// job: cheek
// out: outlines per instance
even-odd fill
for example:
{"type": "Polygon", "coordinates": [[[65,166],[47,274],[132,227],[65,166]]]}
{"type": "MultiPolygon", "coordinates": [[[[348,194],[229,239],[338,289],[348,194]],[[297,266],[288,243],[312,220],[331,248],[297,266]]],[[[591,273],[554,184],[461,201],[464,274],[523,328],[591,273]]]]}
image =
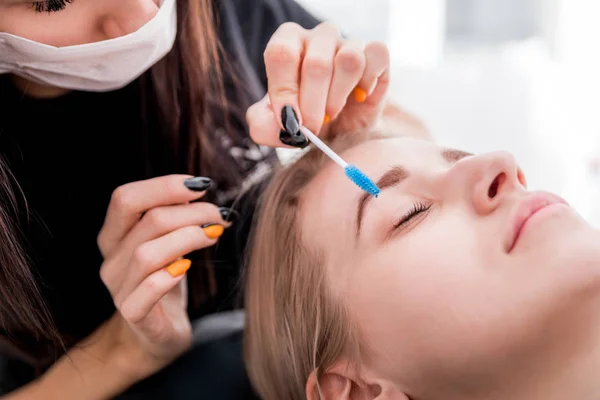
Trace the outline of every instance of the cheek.
{"type": "Polygon", "coordinates": [[[375,342],[386,343],[393,347],[403,343],[411,343],[410,350],[417,350],[431,344],[429,338],[443,326],[446,331],[446,338],[450,332],[450,328],[460,330],[456,323],[465,324],[465,320],[484,294],[486,283],[483,274],[476,264],[481,261],[476,258],[468,245],[469,237],[461,240],[454,235],[448,235],[440,231],[428,230],[426,240],[418,240],[418,235],[412,235],[416,240],[408,237],[398,239],[385,249],[370,257],[368,268],[361,270],[354,280],[352,300],[361,319],[361,323],[375,342]],[[436,242],[433,246],[430,239],[441,239],[436,242]]]}
{"type": "Polygon", "coordinates": [[[361,333],[370,344],[376,344],[383,367],[405,376],[420,373],[450,374],[461,364],[465,373],[475,372],[484,365],[490,364],[490,370],[501,369],[497,364],[492,365],[489,360],[513,360],[521,354],[523,349],[533,345],[544,334],[549,322],[555,319],[557,309],[552,296],[548,296],[550,283],[541,281],[539,276],[530,278],[507,264],[505,260],[482,251],[486,246],[480,234],[464,225],[454,224],[452,232],[440,224],[431,226],[401,239],[367,258],[363,267],[352,278],[350,306],[361,327],[361,333]]]}
{"type": "Polygon", "coordinates": [[[485,281],[475,264],[479,261],[472,256],[469,243],[471,238],[465,233],[453,235],[434,227],[396,239],[386,248],[366,258],[364,264],[369,266],[353,277],[352,293],[349,297],[352,311],[359,321],[362,335],[369,344],[377,344],[378,359],[387,364],[380,367],[403,375],[416,373],[425,364],[448,356],[447,352],[460,341],[469,342],[465,336],[478,313],[476,308],[485,292],[485,281]]]}
{"type": "Polygon", "coordinates": [[[83,44],[107,39],[96,12],[89,12],[83,7],[77,6],[76,2],[67,6],[63,11],[52,13],[37,13],[28,5],[21,5],[13,7],[9,7],[5,10],[0,8],[0,32],[4,32],[40,43],[52,46],[61,47],[83,44]]]}

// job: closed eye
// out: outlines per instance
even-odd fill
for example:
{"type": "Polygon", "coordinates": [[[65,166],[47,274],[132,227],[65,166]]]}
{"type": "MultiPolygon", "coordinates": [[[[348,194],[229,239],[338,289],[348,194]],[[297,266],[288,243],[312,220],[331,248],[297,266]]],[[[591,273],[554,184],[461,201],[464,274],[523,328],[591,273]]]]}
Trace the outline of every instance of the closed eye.
{"type": "Polygon", "coordinates": [[[394,229],[402,228],[409,224],[413,219],[421,214],[426,213],[432,207],[422,203],[418,203],[413,205],[413,207],[401,218],[394,224],[394,229]]]}
{"type": "Polygon", "coordinates": [[[43,1],[37,1],[31,3],[33,9],[37,12],[43,12],[48,13],[61,11],[65,8],[68,3],[72,3],[74,0],[47,0],[43,1]]]}

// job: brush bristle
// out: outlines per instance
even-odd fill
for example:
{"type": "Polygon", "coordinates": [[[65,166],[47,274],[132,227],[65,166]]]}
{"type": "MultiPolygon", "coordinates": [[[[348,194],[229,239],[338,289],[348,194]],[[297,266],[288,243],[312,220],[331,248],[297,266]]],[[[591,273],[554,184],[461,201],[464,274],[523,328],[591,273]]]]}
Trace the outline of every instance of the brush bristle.
{"type": "Polygon", "coordinates": [[[349,179],[353,181],[357,186],[366,192],[376,197],[378,197],[380,190],[374,182],[361,171],[356,167],[352,165],[348,165],[345,169],[345,172],[349,179]]]}

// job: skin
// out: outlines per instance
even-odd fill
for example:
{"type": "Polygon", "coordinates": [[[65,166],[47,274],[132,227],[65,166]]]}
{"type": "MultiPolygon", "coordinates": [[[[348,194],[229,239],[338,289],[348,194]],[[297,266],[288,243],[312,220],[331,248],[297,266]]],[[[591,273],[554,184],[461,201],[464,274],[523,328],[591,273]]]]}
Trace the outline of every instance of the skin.
{"type": "MultiPolygon", "coordinates": [[[[393,165],[402,164],[411,176],[398,186],[385,190],[366,207],[360,237],[356,239],[355,228],[357,201],[362,194],[334,163],[329,163],[308,186],[301,203],[301,229],[307,246],[321,249],[325,255],[327,272],[333,290],[347,306],[359,326],[361,336],[372,352],[358,376],[346,372],[347,359],[332,368],[324,379],[326,398],[351,399],[350,387],[370,399],[533,399],[595,398],[600,389],[595,373],[600,365],[599,317],[600,313],[600,235],[569,206],[559,206],[544,216],[531,221],[512,250],[507,250],[507,238],[512,229],[515,207],[529,194],[514,158],[502,152],[471,156],[450,162],[439,155],[442,148],[424,141],[408,139],[385,139],[364,143],[341,155],[376,180],[393,165]],[[393,224],[418,202],[431,206],[430,210],[414,218],[402,228],[394,230],[393,224]],[[505,176],[495,196],[490,197],[488,189],[501,173],[505,176]]],[[[306,391],[311,399],[316,380],[311,376],[306,391]]]]}
{"type": "MultiPolygon", "coordinates": [[[[75,347],[40,379],[12,395],[12,399],[58,398],[63,399],[100,399],[112,397],[127,387],[164,367],[189,347],[191,339],[190,322],[186,313],[185,274],[173,277],[165,271],[165,267],[192,251],[214,245],[217,240],[208,237],[199,227],[206,223],[224,224],[215,206],[207,203],[189,203],[200,198],[203,194],[189,191],[183,184],[185,176],[175,175],[130,183],[116,189],[111,199],[104,225],[98,237],[99,248],[106,259],[101,269],[101,278],[109,290],[117,308],[115,315],[84,341],[85,351],[75,347]]],[[[306,30],[295,24],[283,24],[271,38],[264,56],[268,79],[268,94],[247,111],[251,137],[261,145],[280,146],[281,110],[285,104],[292,105],[300,118],[310,129],[321,134],[374,127],[384,120],[408,135],[425,136],[425,131],[419,122],[385,100],[389,79],[389,53],[385,46],[377,43],[366,45],[342,39],[338,30],[331,24],[325,23],[312,30],[306,30]],[[364,101],[356,101],[352,93],[357,86],[369,94],[364,101]],[[332,120],[324,130],[322,126],[326,112],[332,120]]],[[[0,0],[0,32],[5,32],[56,47],[77,45],[113,39],[135,31],[156,16],[159,0],[76,0],[57,13],[36,12],[29,0],[0,0]]],[[[67,94],[69,90],[37,84],[13,75],[17,87],[29,97],[54,98],[67,94]]]]}
{"type": "Polygon", "coordinates": [[[415,118],[394,105],[386,98],[390,80],[390,55],[386,45],[378,42],[365,44],[359,41],[343,39],[337,27],[326,21],[309,31],[294,23],[285,23],[274,33],[265,50],[264,57],[268,82],[268,94],[248,109],[247,116],[251,137],[255,142],[271,146],[280,146],[279,133],[284,127],[281,120],[281,111],[285,105],[291,105],[295,111],[300,123],[318,135],[327,136],[336,133],[373,128],[379,124],[391,124],[401,136],[409,136],[430,139],[423,125],[415,118]],[[365,94],[365,98],[359,99],[356,95],[357,91],[365,94]]]}
{"type": "Polygon", "coordinates": [[[171,175],[120,186],[113,193],[105,221],[98,237],[98,244],[104,258],[100,271],[100,277],[112,295],[117,311],[109,320],[65,355],[41,378],[11,394],[8,398],[12,400],[39,399],[101,399],[112,398],[136,382],[163,368],[191,346],[191,327],[187,311],[186,273],[173,276],[164,268],[190,252],[217,244],[218,238],[208,236],[201,226],[213,224],[229,227],[214,204],[193,201],[201,199],[205,192],[194,192],[185,187],[184,180],[192,177],[184,175],[171,175]]]}
{"type": "Polygon", "coordinates": [[[87,0],[73,2],[60,11],[51,13],[41,12],[35,12],[31,1],[11,0],[2,0],[0,4],[0,31],[6,32],[52,46],[61,47],[101,41],[118,37],[134,32],[155,16],[159,8],[159,0],[131,1],[106,0],[101,3],[87,0]]]}
{"type": "MultiPolygon", "coordinates": [[[[386,100],[389,78],[390,57],[386,44],[376,42],[365,44],[355,40],[343,40],[337,26],[325,22],[309,31],[294,23],[285,23],[273,34],[264,53],[268,82],[268,92],[263,99],[248,109],[247,117],[251,137],[259,144],[276,147],[283,147],[278,135],[282,128],[281,111],[284,105],[291,105],[296,111],[299,120],[315,133],[322,134],[372,127],[381,122],[383,116],[407,136],[428,137],[428,133],[418,120],[386,100]],[[369,94],[364,101],[356,102],[354,94],[356,87],[369,94]],[[325,114],[331,121],[324,128],[325,114]]],[[[86,0],[76,0],[59,12],[47,13],[36,13],[31,1],[17,0],[0,0],[0,32],[6,32],[45,44],[60,47],[103,41],[119,37],[134,32],[155,16],[159,8],[159,0],[139,0],[133,1],[107,0],[101,2],[86,0]]],[[[42,85],[14,76],[17,86],[32,97],[53,98],[66,94],[69,90],[42,85]]]]}
{"type": "MultiPolygon", "coordinates": [[[[119,37],[134,32],[155,16],[159,8],[159,0],[130,1],[108,0],[100,2],[85,0],[74,1],[59,12],[35,12],[31,1],[15,0],[0,0],[0,32],[6,32],[41,43],[53,46],[60,47],[103,41],[119,37]]],[[[65,89],[43,85],[29,81],[20,77],[14,76],[15,83],[24,92],[33,97],[44,98],[53,98],[69,93],[65,89]]]]}

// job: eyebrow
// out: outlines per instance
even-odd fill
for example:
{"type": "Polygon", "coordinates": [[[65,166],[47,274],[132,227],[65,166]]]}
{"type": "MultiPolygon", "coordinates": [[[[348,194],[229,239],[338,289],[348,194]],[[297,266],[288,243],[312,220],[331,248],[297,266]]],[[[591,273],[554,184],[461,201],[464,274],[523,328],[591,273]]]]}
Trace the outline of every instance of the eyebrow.
{"type": "Polygon", "coordinates": [[[473,154],[468,152],[463,151],[454,149],[444,149],[441,153],[442,157],[448,162],[452,164],[457,162],[464,158],[471,156],[473,156],[473,154]]]}
{"type": "MultiPolygon", "coordinates": [[[[403,166],[396,165],[386,172],[375,184],[382,190],[396,186],[410,176],[409,172],[403,166]]],[[[364,193],[361,197],[358,203],[357,214],[356,216],[357,220],[356,236],[359,237],[363,218],[366,207],[373,198],[369,193],[364,193]]]]}
{"type": "MultiPolygon", "coordinates": [[[[393,187],[398,185],[408,178],[410,175],[409,171],[401,165],[395,165],[384,174],[376,183],[378,187],[382,190],[393,187]]],[[[358,202],[356,217],[356,237],[359,238],[366,207],[374,197],[367,193],[366,193],[361,196],[358,202]]],[[[466,157],[472,156],[474,154],[454,149],[443,149],[440,154],[443,159],[449,163],[453,164],[466,157]]]]}

